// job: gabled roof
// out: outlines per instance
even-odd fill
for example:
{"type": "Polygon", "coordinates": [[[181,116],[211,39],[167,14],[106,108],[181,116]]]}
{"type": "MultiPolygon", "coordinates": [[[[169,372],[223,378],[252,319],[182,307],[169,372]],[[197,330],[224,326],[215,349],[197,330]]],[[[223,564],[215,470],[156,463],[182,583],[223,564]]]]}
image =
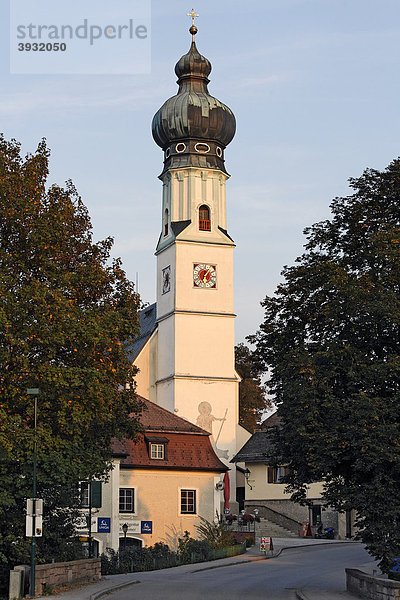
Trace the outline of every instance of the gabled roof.
{"type": "Polygon", "coordinates": [[[281,424],[281,419],[279,416],[277,411],[273,413],[268,417],[264,420],[262,422],[259,429],[263,430],[268,429],[266,428],[278,426],[281,424]]]}
{"type": "Polygon", "coordinates": [[[272,458],[276,457],[276,453],[274,443],[274,434],[276,430],[281,424],[281,420],[276,411],[262,422],[260,430],[255,432],[252,436],[230,462],[267,462],[272,458]]]}
{"type": "Polygon", "coordinates": [[[220,473],[229,470],[215,454],[210,441],[210,434],[193,424],[144,398],[140,398],[143,402],[145,407],[141,416],[141,420],[144,430],[144,434],[140,434],[138,440],[113,440],[112,444],[113,456],[121,458],[120,466],[122,469],[129,468],[200,471],[204,471],[220,473]],[[150,459],[150,444],[156,441],[165,445],[165,460],[155,459],[150,459]]]}
{"type": "Polygon", "coordinates": [[[274,455],[274,447],[272,437],[272,429],[265,431],[256,431],[241,449],[232,459],[230,462],[268,462],[274,455]]]}
{"type": "Polygon", "coordinates": [[[140,333],[139,337],[135,338],[132,343],[128,350],[131,357],[133,361],[136,358],[156,328],[156,303],[151,304],[139,312],[139,319],[140,333]]]}

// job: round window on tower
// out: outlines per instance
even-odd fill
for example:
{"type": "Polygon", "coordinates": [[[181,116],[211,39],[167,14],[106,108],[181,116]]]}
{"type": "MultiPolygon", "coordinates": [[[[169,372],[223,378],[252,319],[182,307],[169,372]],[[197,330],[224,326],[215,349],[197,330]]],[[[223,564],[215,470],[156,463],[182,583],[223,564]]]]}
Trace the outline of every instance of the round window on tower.
{"type": "Polygon", "coordinates": [[[176,152],[181,153],[185,151],[186,149],[186,145],[183,143],[178,143],[176,146],[176,152]]]}
{"type": "Polygon", "coordinates": [[[170,156],[170,148],[167,148],[166,152],[165,153],[165,157],[167,160],[170,156]]]}
{"type": "Polygon", "coordinates": [[[197,143],[196,142],[195,147],[196,152],[203,153],[207,153],[210,151],[210,147],[208,144],[204,143],[197,143]]]}
{"type": "Polygon", "coordinates": [[[216,153],[219,158],[222,158],[223,153],[221,148],[218,145],[216,148],[216,153]]]}

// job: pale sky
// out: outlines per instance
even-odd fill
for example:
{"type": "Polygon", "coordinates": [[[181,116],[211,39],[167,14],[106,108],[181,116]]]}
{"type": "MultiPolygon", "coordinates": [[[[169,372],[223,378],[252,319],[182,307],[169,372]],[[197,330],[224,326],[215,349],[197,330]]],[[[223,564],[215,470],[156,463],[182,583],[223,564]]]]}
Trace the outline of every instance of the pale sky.
{"type": "MultiPolygon", "coordinates": [[[[237,119],[237,134],[225,153],[226,167],[232,178],[227,183],[228,230],[238,246],[235,251],[235,302],[237,342],[255,331],[263,318],[259,302],[275,290],[283,265],[292,263],[302,251],[304,227],[328,217],[331,198],[348,194],[347,178],[360,176],[366,166],[381,169],[400,154],[400,0],[277,0],[273,1],[203,0],[193,7],[198,14],[196,43],[200,52],[212,62],[209,92],[231,108],[237,119]]],[[[49,183],[63,184],[66,179],[72,179],[91,215],[96,240],[112,235],[115,239],[114,255],[121,256],[128,277],[134,281],[139,272],[139,291],[144,301],[155,301],[155,248],[161,228],[161,183],[157,178],[162,169],[162,152],[151,139],[151,118],[164,101],[177,92],[174,64],[189,48],[190,4],[181,0],[154,0],[151,4],[151,73],[147,75],[11,75],[9,63],[9,5],[5,0],[0,1],[1,58],[0,129],[6,137],[19,139],[25,152],[34,151],[41,137],[46,137],[52,153],[49,183]]]]}

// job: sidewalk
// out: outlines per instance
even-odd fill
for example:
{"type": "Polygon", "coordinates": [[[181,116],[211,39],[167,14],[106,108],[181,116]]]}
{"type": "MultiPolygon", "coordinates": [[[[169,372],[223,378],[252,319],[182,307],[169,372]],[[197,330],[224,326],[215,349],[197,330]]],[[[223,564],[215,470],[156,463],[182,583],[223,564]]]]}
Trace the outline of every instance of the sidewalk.
{"type": "MultiPolygon", "coordinates": [[[[277,538],[273,541],[274,547],[274,551],[266,556],[259,551],[259,543],[248,549],[246,553],[241,555],[212,561],[174,567],[172,568],[186,572],[197,572],[203,570],[214,569],[237,564],[263,560],[279,556],[285,549],[296,547],[326,544],[334,544],[353,543],[348,541],[326,540],[319,540],[311,538],[277,538]]],[[[140,583],[141,572],[119,575],[109,575],[102,578],[99,582],[90,585],[80,586],[58,593],[57,596],[61,600],[97,600],[111,592],[122,588],[140,583]]],[[[339,598],[355,598],[350,594],[342,596],[334,595],[322,595],[326,592],[316,591],[301,590],[297,592],[299,600],[332,600],[339,598]]],[[[39,598],[45,598],[41,595],[39,598]]]]}

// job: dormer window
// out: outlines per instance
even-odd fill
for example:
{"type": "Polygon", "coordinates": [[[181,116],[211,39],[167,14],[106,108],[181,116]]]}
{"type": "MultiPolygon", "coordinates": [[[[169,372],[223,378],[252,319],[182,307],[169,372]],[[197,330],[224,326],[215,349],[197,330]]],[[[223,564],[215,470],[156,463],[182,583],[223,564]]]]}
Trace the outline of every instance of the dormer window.
{"type": "Polygon", "coordinates": [[[211,231],[210,208],[206,205],[202,205],[199,209],[199,230],[204,231],[211,231]]]}
{"type": "Polygon", "coordinates": [[[151,459],[165,460],[164,459],[165,451],[165,445],[163,444],[155,443],[151,443],[150,446],[150,455],[151,459]]]}
{"type": "Polygon", "coordinates": [[[145,439],[147,443],[149,456],[150,459],[155,461],[159,460],[166,461],[167,459],[167,445],[169,441],[168,438],[159,436],[150,436],[145,435],[145,439]]]}
{"type": "Polygon", "coordinates": [[[164,236],[167,236],[168,234],[168,209],[165,209],[164,214],[164,236]]]}

